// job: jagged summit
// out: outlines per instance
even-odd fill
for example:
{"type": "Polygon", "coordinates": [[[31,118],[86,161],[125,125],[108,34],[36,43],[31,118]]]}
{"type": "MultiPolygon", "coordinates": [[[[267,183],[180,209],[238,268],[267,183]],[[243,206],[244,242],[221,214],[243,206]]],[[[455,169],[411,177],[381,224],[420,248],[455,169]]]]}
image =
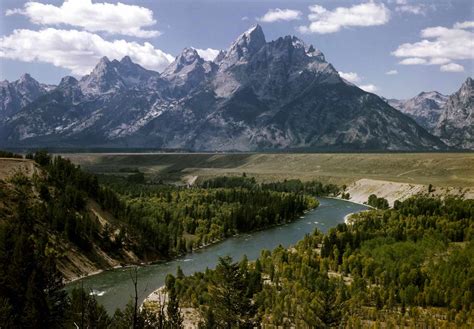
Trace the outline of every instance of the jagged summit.
{"type": "Polygon", "coordinates": [[[36,81],[36,80],[32,78],[30,74],[26,73],[22,74],[19,80],[20,82],[31,81],[36,81]]]}
{"type": "Polygon", "coordinates": [[[167,76],[171,75],[180,71],[185,67],[192,65],[202,65],[205,61],[199,55],[197,51],[194,48],[188,47],[183,49],[183,50],[175,59],[162,73],[163,76],[167,76]]]}
{"type": "Polygon", "coordinates": [[[19,110],[47,92],[50,86],[41,84],[29,74],[25,72],[18,80],[10,82],[7,80],[0,82],[0,123],[3,118],[16,114],[19,110]]]}
{"type": "Polygon", "coordinates": [[[166,69],[162,73],[162,77],[169,83],[169,87],[173,93],[180,95],[185,95],[207,81],[216,72],[216,63],[204,60],[198,53],[196,49],[188,47],[184,49],[166,69]]]}
{"type": "Polygon", "coordinates": [[[323,62],[325,61],[325,58],[323,54],[320,50],[314,48],[314,47],[315,46],[306,44],[304,41],[295,36],[292,36],[288,35],[283,38],[290,41],[291,39],[291,43],[294,49],[303,49],[306,55],[306,56],[311,57],[323,62]]]}
{"type": "Polygon", "coordinates": [[[246,44],[248,48],[252,48],[257,50],[261,48],[266,42],[264,33],[262,27],[258,24],[249,29],[243,33],[234,41],[233,45],[238,44],[246,44]]]}
{"type": "Polygon", "coordinates": [[[430,131],[435,127],[447,101],[448,97],[436,91],[431,91],[427,92],[422,92],[412,98],[405,100],[396,100],[394,99],[388,100],[389,104],[403,113],[411,117],[419,124],[430,131]]]}
{"type": "Polygon", "coordinates": [[[134,64],[129,56],[124,56],[120,61],[121,63],[126,65],[129,64],[134,64]]]}
{"type": "Polygon", "coordinates": [[[97,64],[94,68],[91,74],[98,73],[105,70],[108,67],[111,62],[108,58],[107,56],[103,56],[99,61],[97,64]]]}
{"type": "Polygon", "coordinates": [[[73,86],[78,84],[78,80],[75,77],[71,76],[66,76],[62,78],[58,86],[60,88],[62,88],[68,86],[73,86]]]}
{"type": "Polygon", "coordinates": [[[139,65],[133,62],[129,56],[125,56],[119,61],[115,59],[111,61],[104,55],[88,76],[84,76],[79,82],[82,92],[86,94],[95,94],[108,93],[116,91],[122,91],[128,89],[135,88],[139,86],[145,86],[150,83],[151,80],[155,81],[159,78],[159,73],[146,69],[139,65]]]}
{"type": "Polygon", "coordinates": [[[226,63],[226,67],[233,65],[240,61],[244,61],[253,55],[261,49],[266,43],[265,36],[262,29],[260,25],[256,25],[240,35],[231,45],[227,51],[224,60],[221,62],[226,63]]]}
{"type": "Polygon", "coordinates": [[[461,87],[460,91],[463,92],[471,93],[474,88],[474,80],[470,77],[468,77],[465,81],[461,87]]]}
{"type": "Polygon", "coordinates": [[[202,63],[204,61],[199,55],[197,51],[193,48],[188,47],[183,49],[183,50],[175,59],[162,73],[163,76],[168,76],[175,73],[179,72],[183,67],[190,65],[197,61],[202,63]]]}
{"type": "Polygon", "coordinates": [[[216,63],[218,63],[222,61],[225,57],[227,52],[223,50],[220,50],[218,54],[214,59],[213,61],[216,63]]]}
{"type": "Polygon", "coordinates": [[[19,88],[26,90],[32,89],[39,89],[40,87],[40,83],[29,74],[25,73],[17,80],[12,83],[16,84],[19,88]]]}
{"type": "Polygon", "coordinates": [[[185,48],[179,57],[180,57],[180,61],[187,64],[194,62],[196,60],[202,59],[201,58],[196,49],[191,47],[192,48],[186,47],[188,48],[185,48]]]}

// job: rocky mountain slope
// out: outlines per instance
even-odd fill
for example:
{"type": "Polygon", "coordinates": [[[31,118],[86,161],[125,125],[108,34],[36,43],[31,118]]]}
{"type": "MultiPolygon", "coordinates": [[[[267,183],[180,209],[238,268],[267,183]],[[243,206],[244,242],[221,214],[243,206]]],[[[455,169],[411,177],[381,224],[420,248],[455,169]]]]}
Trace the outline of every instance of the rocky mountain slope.
{"type": "Polygon", "coordinates": [[[474,82],[472,78],[468,78],[457,92],[450,96],[435,128],[434,132],[444,141],[449,145],[459,148],[466,149],[474,149],[474,82]]]}
{"type": "Polygon", "coordinates": [[[413,98],[406,100],[389,99],[388,102],[391,106],[399,110],[403,113],[413,118],[421,126],[430,131],[436,126],[440,116],[447,101],[448,97],[436,91],[432,91],[430,92],[422,92],[413,98]]]}
{"type": "Polygon", "coordinates": [[[103,58],[91,73],[78,81],[72,77],[64,77],[56,89],[44,94],[9,117],[0,124],[0,142],[7,146],[103,146],[173,148],[200,150],[241,151],[291,149],[322,150],[427,150],[444,149],[447,145],[421,127],[416,122],[393,108],[380,98],[344,81],[320,51],[289,35],[267,43],[262,28],[258,25],[239,36],[226,51],[222,51],[213,61],[205,61],[194,49],[186,48],[161,74],[144,69],[126,57],[120,61],[103,58]]]}
{"type": "Polygon", "coordinates": [[[403,113],[413,118],[415,121],[434,135],[440,137],[447,145],[461,149],[474,149],[474,117],[473,113],[474,105],[474,86],[472,78],[467,78],[459,90],[455,93],[449,96],[443,95],[435,91],[427,92],[423,92],[413,98],[405,100],[390,99],[386,101],[393,107],[399,110],[403,113]]]}
{"type": "Polygon", "coordinates": [[[11,82],[5,80],[0,82],[0,120],[4,119],[17,113],[22,108],[55,87],[41,84],[30,76],[29,74],[24,74],[18,80],[11,82]]]}

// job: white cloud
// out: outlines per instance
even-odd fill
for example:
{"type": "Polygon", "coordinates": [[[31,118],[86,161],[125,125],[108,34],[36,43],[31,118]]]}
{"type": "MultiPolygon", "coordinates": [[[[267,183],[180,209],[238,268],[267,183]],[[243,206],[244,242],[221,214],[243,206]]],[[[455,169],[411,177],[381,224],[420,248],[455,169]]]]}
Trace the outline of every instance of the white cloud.
{"type": "Polygon", "coordinates": [[[200,57],[201,57],[206,60],[211,61],[215,59],[215,57],[219,54],[219,50],[210,48],[204,49],[202,49],[194,48],[198,53],[200,57]]]}
{"type": "Polygon", "coordinates": [[[362,89],[367,92],[373,93],[377,91],[378,89],[375,85],[371,84],[366,84],[368,85],[364,85],[358,86],[362,89]]]}
{"type": "Polygon", "coordinates": [[[440,26],[423,29],[420,34],[423,39],[421,41],[413,43],[406,43],[399,46],[392,54],[397,57],[404,58],[400,63],[406,65],[443,65],[441,71],[450,72],[454,70],[459,70],[462,66],[451,62],[455,60],[474,60],[474,33],[468,29],[473,26],[472,22],[455,23],[453,28],[440,27],[440,26]]]}
{"type": "Polygon", "coordinates": [[[449,63],[451,60],[447,58],[439,57],[438,58],[434,57],[436,58],[431,58],[428,64],[431,65],[441,65],[449,63]]]}
{"type": "Polygon", "coordinates": [[[243,21],[248,21],[249,19],[249,17],[248,16],[244,16],[240,19],[243,21]]]}
{"type": "Polygon", "coordinates": [[[419,58],[418,58],[414,57],[416,58],[407,58],[399,62],[399,64],[406,65],[416,65],[425,64],[429,63],[425,60],[427,59],[419,58]]]}
{"type": "Polygon", "coordinates": [[[390,70],[386,72],[386,75],[397,75],[398,73],[398,71],[396,70],[390,70]]]}
{"type": "Polygon", "coordinates": [[[399,64],[404,65],[441,65],[446,64],[451,62],[451,60],[447,58],[439,57],[434,57],[428,60],[424,58],[414,57],[410,58],[406,58],[399,62],[399,64]]]}
{"type": "Polygon", "coordinates": [[[297,20],[301,18],[301,12],[297,10],[275,8],[277,9],[270,9],[266,14],[259,18],[257,19],[260,21],[270,23],[268,22],[285,21],[297,20]]]}
{"type": "Polygon", "coordinates": [[[353,72],[349,72],[347,73],[339,71],[339,75],[344,79],[352,83],[356,83],[361,81],[361,79],[358,75],[357,73],[353,72]]]}
{"type": "Polygon", "coordinates": [[[359,84],[363,79],[363,77],[359,76],[357,73],[353,72],[347,72],[347,73],[339,71],[338,74],[339,72],[340,77],[346,80],[351,83],[355,84],[356,85],[360,88],[368,92],[372,92],[372,93],[378,90],[376,86],[372,84],[368,84],[360,85],[359,84]]]}
{"type": "Polygon", "coordinates": [[[474,21],[467,21],[463,22],[459,22],[455,23],[453,27],[456,29],[463,29],[474,28],[474,21]]]}
{"type": "Polygon", "coordinates": [[[298,30],[302,33],[318,33],[320,34],[333,33],[338,31],[342,28],[359,26],[366,27],[386,24],[390,18],[390,10],[383,4],[379,4],[372,2],[362,3],[351,7],[338,7],[332,11],[328,10],[321,6],[317,5],[313,5],[309,7],[311,12],[308,16],[308,19],[312,22],[307,26],[300,26],[298,30]]]}
{"type": "Polygon", "coordinates": [[[68,69],[75,75],[82,75],[87,73],[94,67],[101,57],[106,56],[112,59],[120,59],[128,54],[133,60],[146,68],[159,71],[163,70],[175,57],[156,48],[151,44],[145,41],[143,44],[121,40],[108,41],[97,35],[86,31],[66,30],[48,28],[38,31],[24,29],[14,30],[12,34],[0,37],[0,58],[14,59],[26,62],[42,62],[68,69]]]}
{"type": "Polygon", "coordinates": [[[418,3],[413,4],[406,0],[397,0],[395,1],[389,1],[389,3],[391,3],[395,2],[395,11],[402,13],[406,13],[416,15],[421,15],[425,16],[430,9],[432,10],[436,10],[436,6],[434,4],[426,5],[428,4],[418,3]]]}
{"type": "Polygon", "coordinates": [[[426,15],[426,7],[423,5],[401,5],[403,6],[398,6],[396,7],[396,11],[399,12],[408,13],[416,15],[426,15]]]}
{"type": "Polygon", "coordinates": [[[450,64],[443,65],[440,67],[440,71],[445,72],[462,72],[464,71],[464,67],[461,65],[454,63],[448,63],[450,64]]]}
{"type": "Polygon", "coordinates": [[[22,9],[7,10],[6,15],[20,14],[28,17],[32,23],[43,25],[69,25],[83,28],[85,30],[93,32],[103,31],[112,34],[118,34],[146,38],[158,36],[162,33],[156,30],[144,30],[143,28],[156,24],[151,10],[144,7],[129,5],[118,2],[117,4],[107,3],[94,3],[90,0],[65,0],[61,6],[57,6],[31,1],[27,2],[22,9]]]}

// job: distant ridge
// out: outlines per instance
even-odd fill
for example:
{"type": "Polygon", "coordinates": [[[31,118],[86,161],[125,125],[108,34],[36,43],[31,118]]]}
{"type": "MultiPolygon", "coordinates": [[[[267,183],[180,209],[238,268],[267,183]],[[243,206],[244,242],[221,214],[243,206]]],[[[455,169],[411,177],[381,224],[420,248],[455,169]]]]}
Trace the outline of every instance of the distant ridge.
{"type": "Polygon", "coordinates": [[[397,100],[393,99],[387,100],[389,104],[403,113],[411,117],[419,124],[433,134],[441,138],[446,144],[458,149],[474,150],[474,93],[473,80],[469,76],[457,92],[449,96],[443,95],[435,91],[421,93],[415,97],[407,100],[397,100]]]}

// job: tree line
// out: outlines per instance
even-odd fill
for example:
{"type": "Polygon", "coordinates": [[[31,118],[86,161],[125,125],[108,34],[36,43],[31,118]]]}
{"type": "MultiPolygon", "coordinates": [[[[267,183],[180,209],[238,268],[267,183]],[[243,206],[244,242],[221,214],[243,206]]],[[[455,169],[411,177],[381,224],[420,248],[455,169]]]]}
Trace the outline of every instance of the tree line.
{"type": "Polygon", "coordinates": [[[134,235],[139,236],[141,241],[136,251],[139,255],[146,255],[154,251],[165,257],[170,257],[182,253],[191,251],[197,247],[221,240],[232,235],[244,232],[248,232],[283,223],[290,222],[300,217],[305,211],[316,207],[318,203],[314,197],[302,193],[280,192],[267,189],[257,189],[245,187],[218,187],[213,184],[207,184],[202,187],[189,188],[152,184],[132,183],[127,179],[118,177],[112,178],[107,176],[105,186],[101,191],[99,197],[100,203],[107,209],[111,209],[114,215],[123,221],[134,235]]]}
{"type": "Polygon", "coordinates": [[[298,193],[315,196],[335,196],[339,194],[340,189],[337,185],[331,184],[324,184],[318,181],[309,181],[303,182],[298,179],[291,179],[278,182],[264,183],[258,184],[254,177],[247,177],[245,173],[241,176],[226,176],[218,177],[206,180],[199,185],[206,188],[240,188],[268,190],[279,192],[298,193]]]}

